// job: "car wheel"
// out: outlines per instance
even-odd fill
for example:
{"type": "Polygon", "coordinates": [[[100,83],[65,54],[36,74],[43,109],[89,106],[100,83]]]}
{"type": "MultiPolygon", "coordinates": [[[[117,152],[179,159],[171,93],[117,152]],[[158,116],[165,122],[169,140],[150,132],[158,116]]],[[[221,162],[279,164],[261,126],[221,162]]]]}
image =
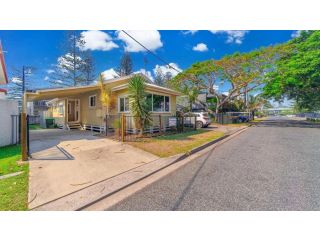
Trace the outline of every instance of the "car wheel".
{"type": "Polygon", "coordinates": [[[203,123],[201,121],[197,121],[196,124],[196,128],[199,129],[203,127],[203,123]]]}

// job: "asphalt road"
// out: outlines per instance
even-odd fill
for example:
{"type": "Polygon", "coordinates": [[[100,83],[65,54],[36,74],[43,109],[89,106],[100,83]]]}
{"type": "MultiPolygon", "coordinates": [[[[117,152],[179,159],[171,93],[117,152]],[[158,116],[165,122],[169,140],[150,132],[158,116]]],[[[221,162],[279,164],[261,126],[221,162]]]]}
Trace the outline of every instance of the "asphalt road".
{"type": "Polygon", "coordinates": [[[211,152],[197,159],[138,192],[114,206],[111,210],[320,210],[320,128],[312,128],[308,123],[282,118],[273,118],[248,129],[248,130],[220,146],[211,152]]]}

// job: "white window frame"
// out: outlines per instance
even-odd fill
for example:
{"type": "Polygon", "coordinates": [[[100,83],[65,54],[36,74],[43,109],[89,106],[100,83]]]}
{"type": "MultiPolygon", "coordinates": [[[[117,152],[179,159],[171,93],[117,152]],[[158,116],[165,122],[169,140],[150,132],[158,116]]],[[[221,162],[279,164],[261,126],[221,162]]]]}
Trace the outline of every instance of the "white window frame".
{"type": "Polygon", "coordinates": [[[152,95],[152,104],[151,108],[152,106],[151,111],[153,113],[170,113],[171,111],[171,96],[166,94],[154,93],[147,93],[152,95]],[[165,111],[165,104],[164,107],[164,111],[154,111],[153,108],[153,96],[155,95],[162,96],[164,101],[164,105],[165,103],[165,97],[168,97],[169,99],[169,110],[167,111],[165,111]]]}
{"type": "Polygon", "coordinates": [[[122,96],[118,96],[118,113],[129,113],[130,111],[130,109],[126,110],[125,108],[126,104],[126,98],[127,98],[129,102],[129,98],[128,95],[120,95],[122,96]],[[120,99],[123,98],[124,100],[124,107],[125,111],[121,111],[120,108],[121,110],[120,106],[120,102],[121,104],[120,99]]]}
{"type": "Polygon", "coordinates": [[[58,113],[61,115],[59,116],[64,115],[64,104],[62,103],[58,103],[58,113]]]}
{"type": "Polygon", "coordinates": [[[96,94],[94,95],[90,95],[88,98],[88,104],[89,108],[96,108],[97,104],[97,95],[96,94]],[[95,97],[93,98],[95,98],[95,105],[93,106],[91,106],[91,98],[95,97]]]}
{"type": "MultiPolygon", "coordinates": [[[[147,91],[147,94],[151,94],[152,100],[151,113],[170,113],[171,111],[171,96],[166,94],[149,93],[147,91]],[[165,104],[165,97],[168,97],[169,99],[169,110],[167,111],[165,111],[165,105],[164,107],[164,111],[154,111],[153,108],[153,96],[155,95],[162,96],[165,104]]],[[[130,109],[126,111],[120,111],[120,99],[122,98],[126,99],[127,97],[129,100],[128,95],[122,95],[118,97],[118,113],[129,113],[130,111],[130,109]]],[[[124,99],[124,103],[126,106],[126,103],[124,99]]]]}

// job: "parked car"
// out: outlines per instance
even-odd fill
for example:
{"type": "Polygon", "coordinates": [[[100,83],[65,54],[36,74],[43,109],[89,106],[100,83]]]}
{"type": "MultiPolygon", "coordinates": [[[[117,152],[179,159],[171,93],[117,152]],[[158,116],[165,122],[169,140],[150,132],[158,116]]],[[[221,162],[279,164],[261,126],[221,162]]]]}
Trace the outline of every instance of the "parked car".
{"type": "MultiPolygon", "coordinates": [[[[189,117],[188,116],[192,117],[196,116],[196,129],[206,127],[211,124],[211,120],[209,116],[208,112],[190,112],[183,115],[187,117],[189,117]]],[[[188,119],[188,118],[185,119],[185,124],[194,124],[194,119],[192,118],[188,119]]]]}
{"type": "Polygon", "coordinates": [[[238,117],[239,122],[249,122],[249,116],[241,115],[239,116],[238,117]]]}

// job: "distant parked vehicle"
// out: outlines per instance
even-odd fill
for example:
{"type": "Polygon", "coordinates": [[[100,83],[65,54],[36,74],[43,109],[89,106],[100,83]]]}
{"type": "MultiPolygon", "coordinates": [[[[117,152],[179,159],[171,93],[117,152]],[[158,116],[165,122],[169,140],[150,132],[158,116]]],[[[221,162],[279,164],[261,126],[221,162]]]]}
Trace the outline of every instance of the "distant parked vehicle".
{"type": "MultiPolygon", "coordinates": [[[[186,113],[185,116],[196,116],[196,127],[197,129],[205,127],[209,127],[207,126],[210,125],[211,121],[208,112],[188,112],[190,113],[186,113]]],[[[185,122],[187,124],[194,124],[194,119],[192,118],[189,119],[191,120],[186,119],[185,122]]]]}
{"type": "Polygon", "coordinates": [[[243,123],[244,122],[249,122],[249,116],[241,115],[239,116],[238,117],[238,121],[243,123]]]}

